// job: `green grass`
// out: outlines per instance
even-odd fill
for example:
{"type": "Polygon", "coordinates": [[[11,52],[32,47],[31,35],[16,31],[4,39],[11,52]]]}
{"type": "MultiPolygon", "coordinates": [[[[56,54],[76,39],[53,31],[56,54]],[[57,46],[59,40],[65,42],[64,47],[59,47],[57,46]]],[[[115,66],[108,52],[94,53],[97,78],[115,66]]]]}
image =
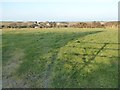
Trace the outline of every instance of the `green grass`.
{"type": "Polygon", "coordinates": [[[118,34],[118,30],[114,29],[89,29],[69,28],[55,28],[51,29],[22,29],[14,30],[15,29],[8,30],[10,29],[3,30],[3,38],[2,49],[3,55],[2,53],[3,63],[3,87],[44,87],[69,88],[73,87],[80,88],[114,88],[118,86],[118,34]]]}

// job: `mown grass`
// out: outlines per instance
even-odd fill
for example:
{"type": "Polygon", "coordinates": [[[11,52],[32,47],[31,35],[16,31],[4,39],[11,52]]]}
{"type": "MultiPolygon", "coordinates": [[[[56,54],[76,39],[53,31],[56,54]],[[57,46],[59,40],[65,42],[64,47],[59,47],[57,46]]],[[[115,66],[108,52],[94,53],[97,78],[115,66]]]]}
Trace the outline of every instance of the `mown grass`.
{"type": "Polygon", "coordinates": [[[114,29],[90,29],[68,28],[54,28],[52,29],[25,29],[11,30],[9,29],[3,30],[3,42],[2,47],[3,57],[3,80],[8,82],[3,83],[4,88],[5,87],[18,87],[16,86],[23,87],[53,87],[60,88],[58,87],[69,88],[73,87],[80,88],[101,88],[99,87],[108,88],[113,88],[117,87],[118,83],[118,43],[118,31],[114,29]],[[16,69],[14,66],[14,68],[10,66],[13,62],[16,67],[16,69]],[[12,81],[17,81],[17,83],[10,82],[9,78],[12,81]],[[13,71],[11,72],[9,74],[9,71],[13,71]],[[21,82],[25,84],[18,83],[21,82]],[[18,62],[21,61],[20,63],[18,62]]]}

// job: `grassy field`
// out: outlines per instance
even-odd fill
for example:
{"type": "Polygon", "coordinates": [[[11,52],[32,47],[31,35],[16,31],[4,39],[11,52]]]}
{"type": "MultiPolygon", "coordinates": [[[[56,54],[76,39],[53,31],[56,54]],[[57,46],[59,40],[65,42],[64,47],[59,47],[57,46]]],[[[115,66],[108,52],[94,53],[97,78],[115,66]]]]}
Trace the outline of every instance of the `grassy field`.
{"type": "Polygon", "coordinates": [[[49,29],[3,29],[2,40],[3,40],[2,47],[2,51],[3,73],[3,87],[35,87],[37,88],[42,87],[47,88],[45,87],[68,88],[103,88],[113,88],[118,87],[118,34],[118,30],[116,29],[90,29],[68,28],[53,28],[49,29]]]}

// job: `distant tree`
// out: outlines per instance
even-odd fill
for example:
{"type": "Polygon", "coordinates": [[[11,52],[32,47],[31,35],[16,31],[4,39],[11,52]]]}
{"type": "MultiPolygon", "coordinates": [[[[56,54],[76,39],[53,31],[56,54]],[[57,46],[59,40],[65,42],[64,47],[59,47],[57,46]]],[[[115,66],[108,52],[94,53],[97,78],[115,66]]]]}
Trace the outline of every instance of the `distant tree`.
{"type": "Polygon", "coordinates": [[[0,25],[0,29],[5,28],[5,25],[0,25]]]}
{"type": "Polygon", "coordinates": [[[100,22],[93,21],[95,22],[92,23],[92,27],[95,28],[101,28],[102,26],[100,22]]]}
{"type": "Polygon", "coordinates": [[[10,26],[12,28],[17,28],[17,24],[14,22],[15,23],[11,23],[10,26]]]}

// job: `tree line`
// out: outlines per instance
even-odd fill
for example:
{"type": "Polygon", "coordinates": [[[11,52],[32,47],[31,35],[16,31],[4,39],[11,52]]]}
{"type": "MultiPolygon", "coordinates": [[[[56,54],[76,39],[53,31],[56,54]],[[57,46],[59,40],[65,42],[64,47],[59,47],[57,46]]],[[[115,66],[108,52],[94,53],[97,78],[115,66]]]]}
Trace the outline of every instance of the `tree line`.
{"type": "Polygon", "coordinates": [[[118,27],[118,23],[116,21],[110,22],[95,22],[97,21],[91,22],[40,22],[34,21],[36,22],[3,22],[1,23],[0,28],[54,28],[67,27],[82,28],[117,28],[118,27]]]}

